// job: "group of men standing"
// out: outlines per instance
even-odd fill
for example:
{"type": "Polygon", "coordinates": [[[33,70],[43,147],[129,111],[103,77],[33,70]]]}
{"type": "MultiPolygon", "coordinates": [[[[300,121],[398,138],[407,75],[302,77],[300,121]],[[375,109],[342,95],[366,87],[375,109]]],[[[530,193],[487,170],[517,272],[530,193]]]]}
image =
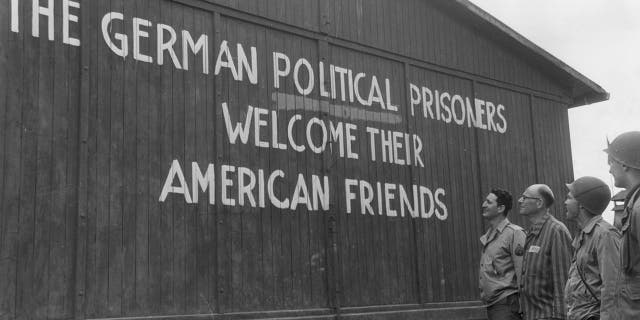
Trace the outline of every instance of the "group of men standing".
{"type": "Polygon", "coordinates": [[[579,229],[573,238],[565,225],[550,214],[550,208],[555,201],[554,192],[545,184],[535,184],[528,187],[517,200],[519,213],[527,218],[530,225],[527,231],[509,221],[507,216],[513,205],[513,199],[509,192],[499,189],[491,190],[482,205],[482,213],[490,227],[480,239],[482,246],[479,280],[481,297],[487,307],[488,319],[558,319],[581,320],[608,319],[640,319],[640,131],[622,133],[603,150],[608,154],[608,162],[615,186],[626,189],[627,193],[620,225],[613,226],[602,219],[602,214],[610,202],[611,194],[609,187],[599,179],[587,176],[579,178],[567,185],[567,194],[564,203],[567,219],[575,222],[579,229]]]}

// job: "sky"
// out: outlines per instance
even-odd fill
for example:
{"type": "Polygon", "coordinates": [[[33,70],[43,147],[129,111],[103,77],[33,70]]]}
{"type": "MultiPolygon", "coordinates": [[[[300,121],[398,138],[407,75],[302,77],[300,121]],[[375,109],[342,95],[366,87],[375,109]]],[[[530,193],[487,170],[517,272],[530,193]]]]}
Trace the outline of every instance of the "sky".
{"type": "Polygon", "coordinates": [[[574,173],[575,178],[588,175],[597,177],[608,183],[614,194],[621,190],[614,187],[612,178],[608,171],[606,155],[602,150],[606,147],[606,139],[612,140],[620,133],[640,130],[640,0],[538,0],[534,1],[514,0],[470,0],[475,4],[539,46],[598,84],[610,93],[610,100],[603,102],[569,109],[569,117],[574,173]]]}

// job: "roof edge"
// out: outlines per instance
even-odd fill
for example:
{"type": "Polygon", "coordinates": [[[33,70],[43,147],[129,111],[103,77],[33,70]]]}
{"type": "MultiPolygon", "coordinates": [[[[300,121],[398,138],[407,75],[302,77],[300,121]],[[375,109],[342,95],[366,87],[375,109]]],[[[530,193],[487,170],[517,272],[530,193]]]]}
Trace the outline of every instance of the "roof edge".
{"type": "Polygon", "coordinates": [[[549,62],[558,69],[571,77],[588,89],[590,92],[577,96],[571,97],[574,102],[568,107],[576,107],[608,100],[610,96],[602,87],[545,50],[523,36],[490,14],[468,0],[453,0],[454,2],[463,7],[494,27],[501,31],[510,38],[522,46],[543,58],[545,60],[549,62]]]}

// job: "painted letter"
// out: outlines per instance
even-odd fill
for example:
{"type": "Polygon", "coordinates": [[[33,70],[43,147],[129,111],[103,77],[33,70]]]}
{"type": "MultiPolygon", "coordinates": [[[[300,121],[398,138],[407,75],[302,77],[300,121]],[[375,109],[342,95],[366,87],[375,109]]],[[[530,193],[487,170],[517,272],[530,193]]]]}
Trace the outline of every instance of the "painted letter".
{"type": "Polygon", "coordinates": [[[351,188],[358,185],[358,181],[353,179],[345,179],[345,193],[346,211],[349,215],[350,214],[352,210],[351,205],[351,200],[355,200],[356,196],[354,192],[352,192],[351,188]]]}
{"type": "Polygon", "coordinates": [[[278,52],[273,52],[273,69],[274,75],[273,73],[274,87],[276,89],[280,87],[280,77],[288,75],[290,71],[290,62],[289,58],[285,54],[278,52]],[[284,69],[280,69],[280,60],[284,61],[284,69]]]}
{"type": "Polygon", "coordinates": [[[19,0],[11,0],[11,31],[17,33],[19,32],[19,0]]]}
{"type": "Polygon", "coordinates": [[[178,69],[182,69],[176,54],[173,47],[176,41],[176,33],[174,29],[170,26],[163,24],[157,24],[157,61],[158,65],[163,65],[164,61],[164,50],[168,51],[174,65],[178,69]],[[164,31],[169,31],[170,37],[168,41],[164,43],[164,31]]]}
{"type": "Polygon", "coordinates": [[[198,203],[199,191],[198,187],[200,187],[204,193],[209,188],[209,204],[215,204],[215,175],[214,168],[213,164],[209,164],[206,171],[204,175],[202,174],[197,162],[192,162],[192,203],[198,203]]]}
{"type": "Polygon", "coordinates": [[[41,7],[39,1],[40,0],[33,0],[32,5],[32,37],[39,37],[39,23],[40,15],[45,15],[48,19],[48,39],[53,42],[54,39],[54,0],[48,0],[48,7],[41,7]]]}
{"type": "Polygon", "coordinates": [[[289,206],[289,200],[290,199],[286,198],[282,201],[280,200],[275,196],[273,183],[274,184],[275,177],[283,177],[285,176],[283,171],[281,170],[277,170],[273,172],[272,172],[268,179],[267,184],[267,189],[269,198],[272,204],[276,207],[282,209],[288,208],[289,206]]]}
{"type": "Polygon", "coordinates": [[[62,4],[63,18],[63,43],[68,44],[74,46],[80,46],[80,41],[75,38],[71,38],[69,35],[69,21],[78,23],[78,16],[69,13],[69,8],[71,7],[79,9],[80,5],[78,2],[69,0],[63,0],[62,4]]]}
{"type": "Polygon", "coordinates": [[[243,72],[246,68],[247,72],[247,75],[251,84],[257,84],[257,51],[255,47],[251,47],[251,64],[250,66],[242,45],[239,43],[237,44],[238,58],[238,69],[239,81],[243,80],[243,72]]]}
{"type": "Polygon", "coordinates": [[[233,129],[228,109],[226,102],[223,102],[222,104],[224,120],[225,120],[225,125],[229,139],[231,144],[236,144],[237,137],[240,136],[241,143],[246,144],[248,140],[248,135],[249,135],[251,119],[252,119],[253,107],[249,105],[246,116],[245,121],[244,127],[242,127],[240,123],[235,124],[237,125],[233,129]]]}
{"type": "Polygon", "coordinates": [[[198,52],[202,50],[202,71],[205,75],[209,73],[209,56],[208,52],[209,48],[208,41],[208,36],[205,34],[201,35],[195,43],[189,32],[183,29],[182,33],[182,37],[183,41],[182,45],[183,53],[183,64],[184,70],[189,70],[189,65],[188,61],[189,53],[190,48],[194,55],[197,55],[198,52]]]}
{"type": "Polygon", "coordinates": [[[153,25],[150,21],[133,17],[133,55],[134,59],[140,61],[150,63],[154,61],[150,56],[140,53],[140,37],[148,38],[149,35],[148,32],[140,29],[140,26],[150,27],[153,25]]]}
{"type": "Polygon", "coordinates": [[[306,96],[312,92],[314,85],[314,73],[312,68],[309,62],[305,59],[301,57],[296,63],[294,67],[294,83],[299,93],[306,96]],[[299,70],[301,65],[304,65],[307,70],[308,76],[308,83],[306,88],[302,88],[299,78],[299,70]]]}
{"type": "Polygon", "coordinates": [[[184,176],[178,161],[177,160],[173,160],[171,167],[164,184],[159,200],[160,202],[164,202],[168,194],[171,193],[183,194],[186,202],[191,204],[192,202],[184,176]],[[173,181],[177,174],[180,185],[179,187],[172,186],[173,181]]]}
{"type": "Polygon", "coordinates": [[[103,37],[106,43],[113,52],[118,55],[124,58],[128,55],[128,39],[125,34],[117,33],[114,34],[115,39],[119,41],[120,47],[116,46],[112,41],[108,33],[109,26],[112,20],[116,19],[123,20],[123,14],[116,12],[109,12],[103,16],[101,26],[102,24],[102,31],[103,37]]]}

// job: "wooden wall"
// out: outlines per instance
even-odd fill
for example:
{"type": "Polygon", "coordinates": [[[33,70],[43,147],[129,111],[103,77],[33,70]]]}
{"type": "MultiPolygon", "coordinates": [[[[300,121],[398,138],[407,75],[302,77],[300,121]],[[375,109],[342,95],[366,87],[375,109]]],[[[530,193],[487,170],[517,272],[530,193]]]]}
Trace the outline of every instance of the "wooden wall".
{"type": "MultiPolygon", "coordinates": [[[[431,316],[465,319],[478,318],[477,266],[480,248],[478,239],[485,229],[479,210],[486,193],[494,186],[507,188],[517,197],[530,183],[547,182],[561,199],[565,182],[572,178],[566,90],[512,50],[473,28],[434,1],[281,1],[112,0],[81,2],[80,21],[70,32],[82,42],[79,48],[60,42],[62,22],[55,20],[55,41],[47,40],[46,18],[40,17],[40,38],[31,36],[31,1],[19,1],[20,31],[11,31],[11,1],[0,3],[0,254],[0,318],[42,319],[201,315],[215,314],[226,318],[292,316],[331,317],[337,313],[354,318],[372,316],[366,312],[398,311],[408,318],[431,316]],[[186,203],[182,196],[171,193],[164,202],[158,199],[173,160],[178,160],[190,186],[193,161],[204,171],[210,162],[217,170],[224,164],[269,172],[280,169],[286,176],[275,192],[281,197],[290,195],[298,174],[328,176],[331,180],[331,202],[329,211],[297,210],[224,205],[217,191],[215,205],[210,205],[205,191],[197,204],[186,203]],[[231,118],[240,122],[247,115],[247,105],[276,111],[282,121],[276,129],[282,138],[288,134],[285,121],[297,113],[304,119],[357,123],[356,161],[334,153],[291,152],[229,143],[221,103],[228,103],[231,118]],[[391,80],[391,99],[401,107],[395,113],[347,101],[324,99],[316,88],[309,96],[299,96],[290,77],[274,90],[271,52],[282,52],[294,59],[304,57],[315,67],[322,61],[391,80]],[[190,32],[194,36],[209,34],[211,74],[199,72],[201,56],[190,55],[190,71],[175,69],[166,54],[164,66],[116,56],[105,44],[99,20],[109,11],[123,13],[125,23],[114,23],[109,31],[131,34],[131,18],[138,17],[190,32]],[[359,202],[352,201],[352,213],[347,213],[344,178],[446,190],[443,200],[449,213],[445,219],[362,214],[359,202]],[[505,105],[508,128],[505,134],[431,119],[411,115],[409,83],[505,105]],[[417,134],[423,143],[424,167],[394,165],[371,160],[366,127],[417,134]],[[260,65],[257,84],[234,80],[228,69],[212,75],[221,40],[258,49],[260,65]]],[[[141,52],[155,52],[155,28],[141,44],[141,52]]],[[[306,129],[297,126],[293,135],[304,138],[306,129]]],[[[524,225],[524,220],[514,213],[511,220],[524,225]]],[[[239,199],[235,190],[228,196],[239,199]]],[[[560,217],[560,205],[553,212],[560,217]]]]}

